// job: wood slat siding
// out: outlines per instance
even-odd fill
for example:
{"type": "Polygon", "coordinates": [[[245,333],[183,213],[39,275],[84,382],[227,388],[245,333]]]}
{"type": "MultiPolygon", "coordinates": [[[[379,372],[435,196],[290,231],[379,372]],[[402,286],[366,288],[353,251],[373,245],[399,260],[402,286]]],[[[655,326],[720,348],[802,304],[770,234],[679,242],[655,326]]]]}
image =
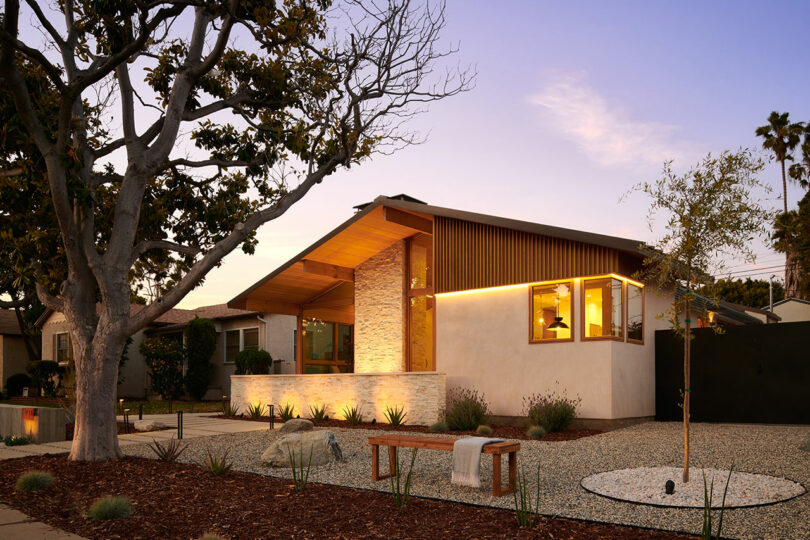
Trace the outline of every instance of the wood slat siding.
{"type": "Polygon", "coordinates": [[[455,219],[436,216],[434,220],[434,245],[435,287],[437,293],[609,273],[614,272],[629,276],[640,267],[640,260],[610,248],[455,219]]]}

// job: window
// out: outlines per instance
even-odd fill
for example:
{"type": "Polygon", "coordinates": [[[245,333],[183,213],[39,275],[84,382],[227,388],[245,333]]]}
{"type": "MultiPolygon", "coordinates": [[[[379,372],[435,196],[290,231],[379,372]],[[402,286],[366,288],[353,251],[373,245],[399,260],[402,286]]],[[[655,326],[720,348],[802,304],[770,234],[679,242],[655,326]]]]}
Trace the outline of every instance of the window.
{"type": "Polygon", "coordinates": [[[635,342],[643,344],[644,338],[644,288],[627,282],[627,338],[628,342],[635,342]]]}
{"type": "Polygon", "coordinates": [[[424,234],[419,234],[408,239],[408,317],[407,321],[408,335],[408,355],[407,370],[412,372],[423,371],[432,371],[434,363],[433,353],[434,337],[433,333],[434,329],[433,272],[433,261],[432,236],[424,234]]]}
{"type": "Polygon", "coordinates": [[[72,349],[70,337],[68,333],[60,333],[55,335],[54,346],[54,350],[55,360],[61,364],[68,364],[72,359],[72,349]]]}
{"type": "Polygon", "coordinates": [[[623,281],[613,278],[583,280],[583,288],[582,339],[624,339],[622,299],[622,293],[623,281]]]}
{"type": "Polygon", "coordinates": [[[309,374],[326,373],[353,373],[353,326],[349,325],[322,321],[314,319],[308,319],[303,322],[303,373],[309,374]]]}
{"type": "Polygon", "coordinates": [[[573,289],[573,281],[564,282],[536,285],[531,287],[531,334],[530,343],[573,341],[572,293],[573,289]]]}
{"type": "Polygon", "coordinates": [[[231,363],[235,362],[236,355],[241,351],[250,349],[255,350],[259,349],[259,328],[249,328],[247,329],[241,329],[227,330],[225,333],[225,363],[231,363]]]}

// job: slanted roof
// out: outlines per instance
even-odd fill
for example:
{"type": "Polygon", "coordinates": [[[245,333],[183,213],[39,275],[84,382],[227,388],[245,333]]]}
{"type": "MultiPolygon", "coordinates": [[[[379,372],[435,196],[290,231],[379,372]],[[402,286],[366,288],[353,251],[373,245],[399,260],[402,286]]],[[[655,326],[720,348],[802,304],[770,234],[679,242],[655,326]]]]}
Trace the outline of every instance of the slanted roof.
{"type": "MultiPolygon", "coordinates": [[[[745,310],[760,311],[755,308],[750,308],[721,300],[715,301],[709,298],[695,293],[694,304],[697,310],[714,312],[722,322],[730,323],[734,325],[740,325],[763,324],[763,321],[753,316],[746,313],[745,310]]],[[[680,285],[676,290],[675,294],[676,298],[680,300],[684,296],[686,289],[680,285]]]]}
{"type": "Polygon", "coordinates": [[[810,305],[810,301],[802,299],[796,298],[790,297],[792,298],[786,298],[777,302],[776,302],[772,305],[775,307],[790,302],[794,302],[803,304],[810,305]]]}
{"type": "MultiPolygon", "coordinates": [[[[153,321],[150,326],[158,326],[175,325],[179,327],[183,327],[196,316],[216,320],[222,320],[249,316],[258,314],[257,312],[231,308],[224,304],[215,304],[217,305],[204,306],[192,309],[186,309],[174,308],[169,310],[153,321]]],[[[40,327],[55,312],[47,308],[44,313],[38,318],[35,324],[40,327]]],[[[136,304],[130,304],[130,315],[134,315],[144,308],[144,305],[136,304]]],[[[97,311],[101,307],[97,305],[97,311]]]]}
{"type": "Polygon", "coordinates": [[[0,335],[21,335],[22,333],[14,310],[0,309],[0,335]]]}

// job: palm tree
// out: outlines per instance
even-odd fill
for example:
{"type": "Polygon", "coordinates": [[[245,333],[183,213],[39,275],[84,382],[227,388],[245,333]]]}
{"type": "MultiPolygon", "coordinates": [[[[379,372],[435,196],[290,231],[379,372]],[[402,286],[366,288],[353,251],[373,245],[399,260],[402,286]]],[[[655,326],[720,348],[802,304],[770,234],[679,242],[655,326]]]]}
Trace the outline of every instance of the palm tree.
{"type": "Polygon", "coordinates": [[[755,134],[764,139],[762,148],[772,151],[776,158],[780,162],[782,175],[784,212],[788,212],[787,201],[786,161],[793,160],[792,152],[800,142],[803,128],[803,123],[789,123],[789,113],[780,113],[773,111],[768,118],[768,124],[757,128],[755,134]]]}
{"type": "Polygon", "coordinates": [[[790,166],[788,173],[790,177],[799,183],[805,189],[810,188],[810,122],[804,124],[804,133],[803,142],[800,148],[802,153],[800,160],[796,163],[790,166]]]}

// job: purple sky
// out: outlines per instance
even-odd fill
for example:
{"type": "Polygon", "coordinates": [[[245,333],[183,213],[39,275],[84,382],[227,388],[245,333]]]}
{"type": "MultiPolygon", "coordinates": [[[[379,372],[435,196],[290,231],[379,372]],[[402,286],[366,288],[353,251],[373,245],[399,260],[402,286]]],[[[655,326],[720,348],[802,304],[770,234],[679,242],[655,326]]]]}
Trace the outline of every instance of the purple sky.
{"type": "MultiPolygon", "coordinates": [[[[676,166],[686,167],[710,151],[760,146],[753,133],[773,109],[790,112],[795,121],[810,120],[810,70],[801,50],[810,11],[808,2],[498,2],[449,0],[446,40],[461,43],[460,60],[478,65],[477,87],[469,93],[437,104],[414,125],[429,136],[428,142],[332,176],[280,219],[262,227],[256,256],[235,253],[180,305],[185,308],[228,300],[351,216],[352,206],[381,194],[406,193],[436,205],[651,241],[656,237],[646,223],[647,200],[639,193],[620,205],[617,199],[639,181],[656,179],[664,159],[674,159],[676,166]]],[[[765,268],[784,263],[784,259],[761,244],[757,267],[765,268]]],[[[771,165],[761,177],[781,193],[779,170],[771,165]]],[[[795,206],[802,192],[796,186],[789,188],[788,205],[795,206]]],[[[752,267],[730,262],[730,271],[738,273],[752,267]]],[[[755,277],[781,276],[778,267],[755,277]]]]}

